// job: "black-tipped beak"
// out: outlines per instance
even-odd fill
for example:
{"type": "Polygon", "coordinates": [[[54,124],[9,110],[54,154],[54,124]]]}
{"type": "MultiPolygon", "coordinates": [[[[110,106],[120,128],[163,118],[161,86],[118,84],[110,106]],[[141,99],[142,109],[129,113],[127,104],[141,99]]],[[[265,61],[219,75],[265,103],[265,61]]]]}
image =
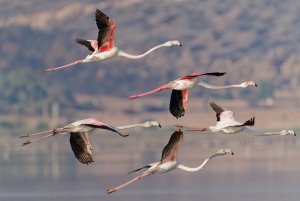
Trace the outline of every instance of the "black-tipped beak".
{"type": "Polygon", "coordinates": [[[294,136],[296,136],[296,132],[294,132],[294,136]]]}
{"type": "Polygon", "coordinates": [[[258,86],[255,82],[255,87],[259,87],[258,86]]]}
{"type": "Polygon", "coordinates": [[[232,153],[231,151],[231,155],[234,155],[233,151],[232,153]]]}
{"type": "Polygon", "coordinates": [[[161,124],[159,124],[157,125],[161,128],[162,127],[161,124]]]}
{"type": "Polygon", "coordinates": [[[128,137],[130,135],[128,134],[122,134],[118,132],[119,135],[123,137],[128,137]]]}
{"type": "Polygon", "coordinates": [[[184,47],[183,46],[180,42],[179,45],[180,47],[184,47]]]}

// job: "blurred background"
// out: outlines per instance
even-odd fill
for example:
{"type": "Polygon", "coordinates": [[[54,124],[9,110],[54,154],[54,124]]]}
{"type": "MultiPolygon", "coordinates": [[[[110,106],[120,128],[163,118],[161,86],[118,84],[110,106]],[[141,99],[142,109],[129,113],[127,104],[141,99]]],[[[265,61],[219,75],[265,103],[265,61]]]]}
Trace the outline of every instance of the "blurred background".
{"type": "Polygon", "coordinates": [[[234,157],[226,156],[213,161],[200,172],[192,174],[178,171],[146,178],[110,196],[104,194],[105,189],[125,182],[135,175],[126,175],[129,171],[160,159],[162,149],[168,141],[174,124],[203,127],[215,124],[215,114],[208,105],[212,99],[218,104],[234,111],[238,120],[245,121],[255,115],[256,121],[255,129],[265,131],[295,129],[299,134],[300,82],[300,47],[300,2],[296,0],[152,0],[85,0],[44,1],[36,0],[0,0],[0,126],[1,130],[0,153],[0,200],[46,201],[113,200],[197,200],[201,199],[209,201],[228,200],[234,201],[245,200],[298,200],[300,195],[299,152],[300,140],[293,136],[256,137],[243,134],[229,136],[209,133],[186,134],[179,158],[185,165],[195,166],[220,148],[231,148],[235,153],[234,157]],[[136,129],[128,131],[131,137],[123,138],[105,131],[99,131],[91,134],[95,163],[88,166],[80,164],[74,157],[68,142],[68,135],[55,137],[23,148],[17,136],[21,134],[40,131],[89,117],[97,118],[116,126],[140,122],[151,119],[157,120],[163,125],[162,129],[136,129]],[[81,65],[69,69],[48,73],[44,69],[84,58],[90,52],[84,47],[75,43],[75,37],[95,39],[98,33],[94,16],[97,7],[113,19],[117,26],[115,38],[116,46],[128,52],[139,54],[160,43],[170,40],[179,40],[184,46],[159,49],[141,60],[132,60],[121,58],[81,65]],[[168,111],[170,90],[136,100],[127,100],[128,96],[155,88],[171,80],[196,71],[211,72],[215,71],[228,72],[223,77],[202,79],[206,82],[218,85],[239,83],[250,79],[258,82],[259,88],[211,91],[203,88],[195,88],[191,90],[188,108],[185,116],[177,121],[168,111]]]}

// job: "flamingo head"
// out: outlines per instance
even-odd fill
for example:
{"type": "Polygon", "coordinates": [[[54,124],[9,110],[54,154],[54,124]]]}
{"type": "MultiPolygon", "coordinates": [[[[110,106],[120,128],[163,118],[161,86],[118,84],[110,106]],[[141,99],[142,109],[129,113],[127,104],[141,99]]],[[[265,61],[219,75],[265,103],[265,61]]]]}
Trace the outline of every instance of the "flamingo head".
{"type": "Polygon", "coordinates": [[[282,130],[280,135],[286,136],[287,135],[292,135],[296,136],[296,134],[294,130],[282,130]]]}
{"type": "Polygon", "coordinates": [[[172,40],[174,41],[169,41],[165,43],[164,42],[164,46],[172,46],[176,45],[177,46],[181,46],[182,48],[182,44],[177,40],[172,40]]]}
{"type": "Polygon", "coordinates": [[[155,121],[148,121],[144,123],[143,122],[144,127],[148,128],[149,127],[154,127],[152,126],[156,127],[160,127],[161,129],[161,124],[159,122],[155,121]]]}
{"type": "Polygon", "coordinates": [[[257,87],[258,85],[253,81],[246,81],[248,82],[243,82],[241,85],[241,87],[246,88],[254,86],[257,87]]]}
{"type": "Polygon", "coordinates": [[[229,149],[221,149],[216,153],[219,155],[224,155],[229,154],[234,155],[233,151],[229,149]]]}

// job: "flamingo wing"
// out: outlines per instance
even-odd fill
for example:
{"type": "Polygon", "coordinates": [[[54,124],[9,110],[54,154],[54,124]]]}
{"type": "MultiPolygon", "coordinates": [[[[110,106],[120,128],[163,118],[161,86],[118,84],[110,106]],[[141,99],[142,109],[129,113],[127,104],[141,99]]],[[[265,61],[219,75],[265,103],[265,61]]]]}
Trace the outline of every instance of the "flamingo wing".
{"type": "Polygon", "coordinates": [[[214,102],[211,102],[210,105],[212,109],[216,112],[216,115],[217,121],[220,121],[220,114],[225,111],[225,109],[219,106],[214,102]]]}
{"type": "Polygon", "coordinates": [[[169,107],[169,110],[172,115],[177,118],[184,116],[187,106],[189,91],[189,89],[181,90],[174,90],[173,88],[171,95],[169,107]]]}
{"type": "Polygon", "coordinates": [[[91,145],[89,137],[88,132],[71,132],[70,135],[70,144],[75,156],[78,160],[79,161],[84,164],[89,164],[93,162],[94,162],[92,155],[92,145],[91,145]]]}
{"type": "Polygon", "coordinates": [[[117,129],[113,127],[108,125],[103,125],[87,124],[82,124],[82,125],[91,127],[92,128],[99,128],[111,131],[119,134],[120,136],[125,137],[130,136],[127,134],[125,135],[116,130],[117,129]]]}
{"type": "Polygon", "coordinates": [[[248,120],[243,124],[240,126],[254,126],[255,124],[255,118],[254,117],[252,118],[249,120],[248,120]]]}
{"type": "Polygon", "coordinates": [[[102,47],[106,41],[110,40],[108,41],[112,44],[109,45],[112,46],[114,45],[114,31],[116,26],[112,19],[99,10],[97,9],[95,14],[95,18],[98,29],[98,39],[97,37],[98,44],[98,48],[102,47]]]}
{"type": "Polygon", "coordinates": [[[92,46],[90,41],[84,39],[78,38],[76,38],[75,41],[80,44],[86,46],[90,51],[94,52],[95,50],[92,46]]]}
{"type": "Polygon", "coordinates": [[[179,78],[180,80],[185,79],[191,79],[201,76],[205,75],[214,76],[222,76],[227,73],[223,72],[216,72],[206,73],[200,72],[196,72],[190,75],[187,75],[180,78],[179,78]]]}
{"type": "Polygon", "coordinates": [[[176,160],[179,150],[184,138],[183,137],[183,133],[180,129],[179,131],[176,131],[172,134],[168,143],[164,148],[162,152],[161,163],[167,162],[168,161],[172,161],[176,160]]]}

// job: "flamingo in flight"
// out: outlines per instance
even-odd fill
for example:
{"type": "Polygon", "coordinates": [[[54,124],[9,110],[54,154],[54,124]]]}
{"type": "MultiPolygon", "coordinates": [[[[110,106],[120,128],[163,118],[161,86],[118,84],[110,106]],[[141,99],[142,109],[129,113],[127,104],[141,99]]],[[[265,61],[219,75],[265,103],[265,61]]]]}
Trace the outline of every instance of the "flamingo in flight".
{"type": "Polygon", "coordinates": [[[179,129],[180,130],[176,131],[172,134],[168,143],[164,148],[162,152],[162,156],[160,161],[159,162],[151,163],[145,166],[132,171],[128,173],[128,174],[147,168],[146,172],[145,170],[141,175],[135,177],[129,181],[123,184],[113,188],[107,189],[105,192],[109,194],[119,190],[149,175],[160,173],[164,173],[177,169],[179,169],[190,172],[195,172],[200,170],[206,165],[208,161],[218,156],[222,156],[227,154],[229,153],[233,155],[233,152],[229,149],[221,149],[217,152],[206,159],[205,159],[203,163],[197,167],[188,167],[184,165],[179,163],[177,160],[177,155],[179,151],[181,145],[183,141],[183,132],[179,129]]]}
{"type": "Polygon", "coordinates": [[[211,107],[216,113],[217,122],[215,126],[211,126],[207,128],[196,128],[188,127],[180,125],[175,125],[175,126],[180,128],[187,129],[184,131],[204,131],[219,132],[225,134],[233,134],[241,132],[246,132],[246,133],[258,136],[283,135],[282,136],[290,135],[292,135],[296,136],[296,134],[294,130],[286,130],[271,132],[263,132],[257,131],[250,129],[250,126],[254,126],[255,122],[255,118],[254,117],[250,119],[243,123],[241,123],[235,120],[234,116],[234,112],[225,109],[219,106],[215,103],[214,102],[210,102],[211,107]]]}
{"type": "Polygon", "coordinates": [[[61,134],[70,133],[70,144],[73,151],[78,161],[84,164],[89,164],[94,162],[92,154],[92,146],[90,141],[88,132],[97,129],[105,129],[116,133],[123,137],[129,136],[123,134],[118,131],[119,130],[127,129],[137,127],[143,127],[148,128],[153,126],[160,127],[162,126],[156,121],[148,121],[143,123],[137,124],[127,125],[118,127],[114,127],[102,121],[92,118],[80,120],[69,124],[63,127],[32,134],[28,134],[19,136],[19,138],[24,138],[44,134],[48,134],[44,136],[33,140],[24,142],[21,146],[24,146],[43,139],[53,136],[57,134],[61,134]]]}
{"type": "Polygon", "coordinates": [[[177,118],[184,116],[187,106],[189,93],[189,89],[194,87],[198,85],[209,89],[214,89],[237,88],[245,88],[253,86],[257,87],[257,84],[253,81],[249,81],[234,85],[218,86],[211,85],[203,82],[200,82],[198,79],[199,76],[205,76],[203,75],[214,76],[222,76],[226,73],[222,72],[215,72],[209,73],[197,72],[193,73],[193,74],[181,77],[164,85],[157,88],[153,90],[143,93],[137,95],[133,95],[128,98],[130,99],[134,99],[148,95],[165,90],[173,89],[172,90],[171,97],[170,99],[169,110],[172,115],[177,118]]]}
{"type": "Polygon", "coordinates": [[[99,10],[97,9],[95,13],[95,18],[98,29],[98,36],[97,40],[87,40],[79,38],[76,38],[75,41],[80,44],[86,46],[89,50],[93,52],[91,55],[87,55],[85,59],[77,60],[71,63],[58,67],[49,68],[44,71],[48,72],[57,70],[73,66],[79,64],[109,59],[114,57],[119,56],[125,57],[131,59],[139,59],[144,57],[157,49],[164,47],[169,47],[174,45],[178,46],[182,46],[180,42],[176,40],[166,42],[162,44],[156,46],[152,48],[146,52],[140,55],[133,55],[120,50],[115,46],[114,41],[114,34],[116,26],[112,19],[99,10]]]}

